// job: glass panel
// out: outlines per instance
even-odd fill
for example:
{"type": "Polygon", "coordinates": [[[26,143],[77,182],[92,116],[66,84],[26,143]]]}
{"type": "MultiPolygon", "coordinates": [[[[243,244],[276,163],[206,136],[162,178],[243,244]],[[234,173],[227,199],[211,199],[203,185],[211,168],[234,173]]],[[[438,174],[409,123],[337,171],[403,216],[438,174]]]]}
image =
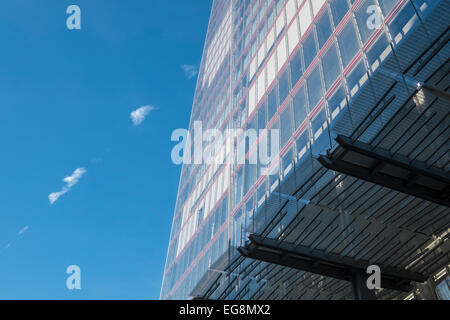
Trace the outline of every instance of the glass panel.
{"type": "Polygon", "coordinates": [[[309,131],[307,127],[299,136],[296,141],[297,155],[297,159],[298,157],[299,161],[306,155],[310,149],[310,144],[309,131]]]}
{"type": "Polygon", "coordinates": [[[316,67],[311,73],[308,78],[307,82],[308,94],[309,105],[311,110],[315,109],[314,108],[321,99],[322,97],[322,88],[319,70],[319,67],[316,67]]]}
{"type": "Polygon", "coordinates": [[[300,8],[299,17],[300,27],[302,35],[305,34],[310,25],[312,21],[310,8],[309,1],[306,1],[301,9],[300,8]]]}
{"type": "Polygon", "coordinates": [[[438,295],[441,300],[450,300],[450,277],[447,276],[441,283],[437,286],[436,291],[438,295]]]}
{"type": "Polygon", "coordinates": [[[361,37],[363,44],[365,44],[370,37],[381,25],[381,17],[379,9],[376,5],[374,0],[363,0],[360,4],[358,9],[355,13],[356,19],[361,37]],[[376,8],[376,12],[372,13],[367,9],[371,6],[376,8]],[[374,16],[373,18],[371,15],[378,15],[378,17],[374,16]],[[380,22],[380,25],[375,25],[380,22]]]}
{"type": "Polygon", "coordinates": [[[249,121],[247,125],[247,129],[257,129],[258,121],[258,115],[256,112],[249,121]]]}
{"type": "Polygon", "coordinates": [[[256,165],[254,164],[248,164],[246,165],[245,166],[245,171],[244,190],[244,195],[246,195],[253,185],[254,185],[256,176],[256,165]]]}
{"type": "Polygon", "coordinates": [[[277,103],[276,86],[274,86],[271,90],[268,96],[268,121],[270,121],[273,117],[277,111],[278,106],[277,103]]]}
{"type": "Polygon", "coordinates": [[[340,112],[346,105],[346,95],[343,87],[341,85],[330,98],[328,102],[328,104],[330,112],[331,120],[333,120],[338,116],[340,112]]]}
{"type": "Polygon", "coordinates": [[[265,129],[267,124],[267,118],[266,105],[266,101],[264,101],[259,108],[258,113],[258,129],[265,129]]]}
{"type": "Polygon", "coordinates": [[[397,15],[394,19],[389,25],[389,29],[394,40],[397,45],[403,38],[412,28],[414,24],[419,23],[413,7],[411,3],[408,2],[405,6],[397,15]]]}
{"type": "Polygon", "coordinates": [[[312,30],[304,41],[303,45],[303,49],[305,65],[305,69],[307,69],[314,59],[316,57],[317,53],[314,36],[314,30],[312,30]]]}
{"type": "Polygon", "coordinates": [[[300,47],[294,54],[292,57],[290,64],[291,72],[292,83],[292,87],[294,87],[300,79],[303,73],[302,68],[301,58],[300,47]]]}
{"type": "Polygon", "coordinates": [[[340,50],[343,62],[344,68],[347,66],[359,50],[358,41],[353,24],[351,21],[345,25],[342,31],[338,36],[340,50]]]}
{"type": "Polygon", "coordinates": [[[284,177],[290,172],[293,167],[293,150],[291,147],[285,154],[282,158],[282,176],[284,177]]]}
{"type": "Polygon", "coordinates": [[[243,167],[239,169],[237,173],[236,184],[236,205],[241,202],[242,196],[243,178],[243,167]]]}
{"type": "Polygon", "coordinates": [[[290,138],[292,134],[292,116],[291,105],[290,102],[282,112],[280,116],[281,128],[281,147],[282,149],[286,145],[290,138]]]}
{"type": "Polygon", "coordinates": [[[379,59],[382,54],[390,44],[385,34],[383,33],[382,33],[377,41],[373,44],[371,46],[367,51],[366,54],[368,61],[369,65],[371,66],[373,71],[374,71],[374,63],[379,60],[379,59]]]}
{"type": "Polygon", "coordinates": [[[337,50],[334,41],[327,50],[322,59],[322,63],[325,83],[326,91],[328,90],[338,77],[340,73],[339,61],[338,59],[337,50]]]}
{"type": "Polygon", "coordinates": [[[356,93],[359,89],[364,83],[367,78],[366,70],[364,65],[362,61],[359,62],[359,63],[351,72],[347,77],[347,82],[349,90],[351,96],[355,95],[356,93]]]}
{"type": "Polygon", "coordinates": [[[425,17],[430,7],[437,3],[436,1],[432,0],[413,0],[413,2],[420,13],[419,14],[420,16],[425,17]]]}
{"type": "Polygon", "coordinates": [[[285,69],[280,77],[279,82],[279,91],[280,101],[280,105],[282,104],[289,94],[290,90],[289,81],[289,67],[285,68],[285,69]]]}
{"type": "Polygon", "coordinates": [[[335,27],[337,27],[349,10],[347,0],[334,0],[330,3],[332,14],[332,15],[335,27]]]}
{"type": "Polygon", "coordinates": [[[330,137],[328,131],[328,122],[327,118],[326,109],[322,108],[317,114],[311,122],[313,139],[314,139],[313,150],[313,155],[323,154],[325,150],[329,149],[331,145],[330,142],[330,137]]]}
{"type": "Polygon", "coordinates": [[[317,35],[318,39],[319,49],[320,50],[330,37],[332,32],[332,29],[330,19],[328,14],[328,10],[324,10],[323,14],[318,18],[316,29],[317,29],[317,35]]]}
{"type": "Polygon", "coordinates": [[[295,129],[296,131],[301,126],[306,118],[307,114],[307,110],[304,85],[302,85],[295,94],[293,98],[294,121],[295,129]]]}
{"type": "Polygon", "coordinates": [[[379,1],[380,5],[385,16],[387,16],[392,10],[395,6],[400,0],[382,0],[384,1],[379,1]]]}

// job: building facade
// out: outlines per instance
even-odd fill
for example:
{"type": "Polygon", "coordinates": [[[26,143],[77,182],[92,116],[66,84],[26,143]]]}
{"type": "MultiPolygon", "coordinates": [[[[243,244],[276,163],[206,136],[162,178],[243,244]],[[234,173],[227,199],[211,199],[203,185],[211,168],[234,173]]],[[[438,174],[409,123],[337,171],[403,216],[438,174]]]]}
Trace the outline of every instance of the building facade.
{"type": "MultiPolygon", "coordinates": [[[[191,137],[195,136],[195,123],[201,123],[203,130],[217,129],[223,132],[228,129],[257,130],[256,139],[243,132],[231,141],[233,145],[245,145],[245,163],[235,162],[236,150],[224,143],[214,151],[215,162],[208,164],[195,154],[193,164],[183,164],[161,292],[161,299],[347,299],[354,294],[346,279],[327,276],[326,271],[313,272],[263,256],[259,259],[251,258],[248,240],[251,234],[342,257],[385,265],[429,278],[448,269],[448,234],[450,229],[448,198],[433,198],[435,193],[423,191],[426,183],[403,189],[397,182],[400,177],[378,170],[392,178],[378,182],[375,176],[368,181],[338,167],[332,168],[342,145],[335,139],[341,135],[366,144],[373,150],[390,150],[389,154],[427,164],[437,171],[436,179],[445,184],[449,167],[448,61],[449,4],[444,1],[432,0],[214,0],[194,100],[190,124],[191,137]],[[272,154],[269,165],[249,161],[267,142],[271,132],[278,132],[278,154],[272,154]],[[415,107],[406,111],[412,103],[415,107]]],[[[411,294],[393,289],[376,293],[381,298],[408,298],[411,294]]],[[[444,193],[445,185],[432,190],[444,193]]]]}

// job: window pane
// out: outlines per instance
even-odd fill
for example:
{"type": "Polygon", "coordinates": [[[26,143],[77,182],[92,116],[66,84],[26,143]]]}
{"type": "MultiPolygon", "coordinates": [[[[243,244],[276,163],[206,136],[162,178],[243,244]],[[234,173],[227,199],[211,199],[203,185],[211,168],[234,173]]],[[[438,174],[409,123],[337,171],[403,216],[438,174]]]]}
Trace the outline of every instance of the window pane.
{"type": "MultiPolygon", "coordinates": [[[[279,117],[277,117],[270,128],[270,130],[280,130],[280,124],[279,117]]],[[[271,136],[269,136],[267,141],[270,141],[270,143],[268,143],[269,148],[270,156],[272,156],[272,140],[271,136]]],[[[278,145],[280,142],[281,141],[277,141],[278,145]]],[[[278,134],[281,135],[281,134],[282,133],[278,134]]],[[[278,146],[279,148],[279,145],[278,146]]]]}
{"type": "Polygon", "coordinates": [[[356,54],[359,48],[358,44],[358,40],[355,31],[352,21],[351,21],[345,25],[341,33],[338,35],[339,45],[342,57],[344,68],[345,68],[356,54]]]}
{"type": "MultiPolygon", "coordinates": [[[[380,26],[376,26],[371,25],[372,21],[367,19],[373,19],[371,15],[379,14],[379,10],[374,1],[375,0],[366,0],[361,2],[358,9],[355,14],[361,38],[364,45],[370,37],[375,31],[380,26]],[[371,6],[375,6],[377,11],[374,13],[368,13],[368,8],[371,6]]],[[[381,14],[379,18],[381,19],[381,14]]],[[[381,20],[379,21],[381,24],[381,20]]]]}
{"type": "Polygon", "coordinates": [[[433,3],[437,3],[433,0],[413,0],[413,2],[415,5],[415,6],[419,11],[419,15],[423,17],[425,17],[426,14],[428,10],[433,4],[433,3]]]}
{"type": "Polygon", "coordinates": [[[325,113],[325,108],[322,108],[322,110],[318,112],[314,119],[312,121],[312,131],[314,139],[315,140],[316,140],[323,134],[324,130],[327,126],[326,121],[327,123],[326,111],[325,113]]]}
{"type": "Polygon", "coordinates": [[[275,85],[271,90],[268,96],[268,121],[270,121],[273,117],[277,111],[278,106],[277,106],[276,87],[275,85]]]}
{"type": "MultiPolygon", "coordinates": [[[[257,201],[258,209],[262,204],[265,199],[266,194],[266,190],[267,184],[264,180],[258,188],[257,193],[257,197],[258,203],[257,201]]],[[[258,172],[258,177],[260,177],[262,173],[260,172],[258,172]]]]}
{"type": "MultiPolygon", "coordinates": [[[[312,21],[310,8],[309,1],[306,1],[301,9],[300,8],[299,17],[300,27],[302,35],[306,33],[307,30],[311,24],[312,21]]],[[[279,1],[282,2],[284,1],[279,1]]]]}
{"type": "Polygon", "coordinates": [[[400,0],[382,0],[384,1],[379,1],[380,3],[380,5],[385,16],[386,16],[391,12],[394,7],[399,1],[400,0]]]}
{"type": "Polygon", "coordinates": [[[341,85],[329,99],[328,104],[330,112],[331,118],[331,120],[333,120],[338,116],[341,111],[346,105],[346,95],[344,90],[342,86],[341,85]]]}
{"type": "Polygon", "coordinates": [[[360,61],[358,65],[351,71],[347,77],[347,82],[349,90],[351,96],[355,95],[356,93],[359,89],[364,83],[366,78],[367,78],[366,70],[364,64],[360,61]]]}
{"type": "Polygon", "coordinates": [[[311,73],[309,77],[308,78],[307,84],[308,90],[308,96],[310,109],[313,110],[314,108],[321,99],[322,97],[322,89],[320,76],[319,69],[317,66],[311,73]]]}
{"type": "Polygon", "coordinates": [[[335,46],[334,41],[330,46],[327,51],[324,55],[322,59],[323,70],[326,89],[326,92],[335,81],[340,73],[339,63],[336,46],[335,46]]]}
{"type": "Polygon", "coordinates": [[[418,20],[414,8],[411,3],[407,3],[401,10],[394,19],[389,25],[389,29],[394,40],[397,45],[414,25],[418,23],[418,20]]]}
{"type": "Polygon", "coordinates": [[[291,171],[293,163],[293,152],[292,148],[290,148],[283,157],[282,160],[282,176],[284,177],[291,171]]]}
{"type": "Polygon", "coordinates": [[[382,54],[388,47],[390,45],[388,40],[385,34],[383,33],[382,33],[377,41],[370,47],[366,53],[369,65],[372,67],[372,71],[374,71],[375,67],[374,65],[376,61],[380,62],[382,61],[379,61],[380,57],[382,54]]]}
{"type": "Polygon", "coordinates": [[[450,277],[447,276],[441,283],[437,286],[436,291],[441,300],[450,300],[450,277]]]}
{"type": "Polygon", "coordinates": [[[294,121],[295,129],[296,130],[299,128],[306,118],[307,112],[305,94],[304,86],[302,85],[299,89],[295,94],[293,98],[294,121]]]}
{"type": "Polygon", "coordinates": [[[290,63],[291,73],[292,83],[292,87],[294,87],[300,79],[302,75],[302,67],[301,60],[300,47],[294,54],[290,63]]]}
{"type": "Polygon", "coordinates": [[[258,114],[256,112],[249,121],[247,125],[247,129],[252,129],[256,130],[257,129],[258,121],[258,116],[257,118],[258,114]]]}
{"type": "Polygon", "coordinates": [[[325,150],[331,148],[330,141],[328,131],[328,122],[327,118],[326,109],[322,108],[317,114],[311,123],[312,127],[312,133],[314,141],[313,148],[313,155],[323,154],[325,150]]]}
{"type": "Polygon", "coordinates": [[[308,37],[304,40],[303,47],[304,58],[305,64],[305,69],[307,69],[312,62],[316,56],[317,54],[314,36],[314,30],[311,31],[313,32],[310,32],[308,37]]]}
{"type": "Polygon", "coordinates": [[[349,10],[348,3],[347,5],[347,0],[332,0],[331,5],[332,15],[335,27],[337,27],[349,10]]]}
{"type": "Polygon", "coordinates": [[[303,158],[308,152],[310,148],[310,144],[309,131],[307,127],[299,136],[296,141],[297,156],[299,160],[303,158]]]}
{"type": "Polygon", "coordinates": [[[263,102],[260,107],[258,111],[258,129],[265,129],[265,128],[267,124],[266,106],[266,102],[263,102]]]}
{"type": "Polygon", "coordinates": [[[292,134],[292,126],[291,122],[292,118],[291,113],[291,106],[292,105],[288,104],[281,114],[280,118],[281,122],[281,147],[282,149],[286,145],[290,138],[292,134]]]}
{"type": "Polygon", "coordinates": [[[238,203],[241,201],[242,197],[243,178],[243,167],[238,171],[237,175],[236,184],[236,203],[238,203]]]}
{"type": "Polygon", "coordinates": [[[245,169],[244,188],[244,194],[245,196],[253,185],[254,185],[256,176],[256,165],[252,164],[247,164],[246,166],[245,164],[245,169]]]}
{"type": "Polygon", "coordinates": [[[288,95],[290,91],[289,80],[289,68],[290,67],[286,68],[285,69],[280,77],[279,82],[279,89],[280,101],[280,105],[282,104],[288,95]]]}
{"type": "Polygon", "coordinates": [[[328,10],[324,10],[324,13],[318,18],[317,27],[317,34],[318,38],[319,50],[320,50],[330,37],[332,32],[331,22],[330,21],[328,13],[328,10]]]}

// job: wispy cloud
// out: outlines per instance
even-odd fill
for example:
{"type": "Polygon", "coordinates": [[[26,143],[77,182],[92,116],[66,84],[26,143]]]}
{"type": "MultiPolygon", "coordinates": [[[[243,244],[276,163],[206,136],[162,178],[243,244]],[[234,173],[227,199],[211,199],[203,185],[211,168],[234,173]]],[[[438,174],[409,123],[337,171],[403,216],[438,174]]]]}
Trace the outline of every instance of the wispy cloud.
{"type": "Polygon", "coordinates": [[[24,228],[19,231],[17,235],[19,236],[23,235],[26,231],[28,231],[30,227],[28,225],[24,227],[24,228]]]}
{"type": "Polygon", "coordinates": [[[197,76],[198,72],[198,67],[194,65],[191,65],[185,64],[181,66],[181,67],[186,77],[190,80],[197,76]]]}
{"type": "Polygon", "coordinates": [[[155,107],[151,106],[144,106],[140,108],[132,112],[131,111],[130,117],[134,125],[137,126],[141,125],[150,112],[156,109],[155,107]]]}
{"type": "Polygon", "coordinates": [[[52,193],[48,196],[50,203],[53,204],[62,196],[70,191],[72,187],[76,185],[87,171],[83,168],[79,168],[74,171],[72,175],[65,178],[62,180],[67,184],[60,190],[62,191],[52,193]]]}
{"type": "Polygon", "coordinates": [[[28,225],[23,228],[16,234],[15,239],[12,240],[8,243],[2,248],[0,248],[0,252],[4,252],[2,251],[7,250],[12,247],[14,243],[30,229],[30,226],[28,225]]]}

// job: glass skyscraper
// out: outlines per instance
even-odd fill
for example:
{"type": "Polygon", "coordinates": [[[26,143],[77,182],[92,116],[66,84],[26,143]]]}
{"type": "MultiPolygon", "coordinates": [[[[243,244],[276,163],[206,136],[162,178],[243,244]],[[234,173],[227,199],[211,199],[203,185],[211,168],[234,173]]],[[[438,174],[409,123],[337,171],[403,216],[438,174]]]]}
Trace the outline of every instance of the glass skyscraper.
{"type": "Polygon", "coordinates": [[[418,272],[426,272],[411,265],[417,252],[434,244],[433,266],[448,266],[446,241],[436,242],[435,235],[444,240],[449,229],[448,208],[416,194],[405,194],[398,191],[385,192],[386,185],[360,181],[323,168],[317,160],[320,156],[329,155],[337,148],[336,137],[343,134],[373,146],[393,150],[392,155],[397,154],[426,162],[447,171],[449,159],[444,149],[448,146],[448,113],[442,110],[432,111],[439,103],[429,107],[431,94],[421,86],[448,61],[448,44],[443,42],[449,19],[448,1],[434,0],[214,0],[191,114],[190,129],[193,137],[194,121],[201,121],[203,129],[260,129],[279,130],[279,156],[273,158],[269,168],[247,161],[265,140],[260,135],[256,141],[242,134],[233,144],[245,140],[246,164],[225,160],[235,156],[224,145],[214,156],[220,159],[216,164],[183,164],[161,292],[161,299],[211,298],[216,299],[255,299],[346,298],[352,294],[345,281],[330,278],[243,257],[236,248],[244,246],[250,234],[258,234],[338,255],[383,262],[418,272]],[[427,112],[436,112],[441,118],[424,122],[430,142],[421,141],[413,132],[415,123],[402,109],[410,100],[423,107],[413,111],[427,118],[427,112]],[[440,49],[419,72],[415,64],[427,62],[425,53],[440,49]],[[427,209],[434,220],[425,220],[419,213],[427,209]],[[378,202],[357,211],[375,198],[378,202]],[[333,192],[335,200],[325,200],[333,192]],[[445,43],[440,47],[432,47],[437,43],[445,43]],[[438,260],[443,251],[445,260],[438,260]]]}

